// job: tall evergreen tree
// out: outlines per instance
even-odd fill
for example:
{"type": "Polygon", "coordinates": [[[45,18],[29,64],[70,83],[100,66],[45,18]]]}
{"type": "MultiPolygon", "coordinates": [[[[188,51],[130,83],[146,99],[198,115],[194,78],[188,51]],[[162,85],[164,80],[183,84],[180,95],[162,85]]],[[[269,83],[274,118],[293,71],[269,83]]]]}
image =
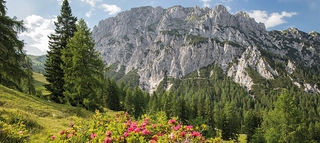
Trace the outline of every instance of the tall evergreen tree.
{"type": "Polygon", "coordinates": [[[94,47],[95,43],[91,36],[92,36],[90,30],[83,19],[81,19],[78,24],[74,37],[72,37],[66,47],[62,49],[62,56],[61,58],[63,63],[61,67],[64,72],[64,77],[63,79],[65,83],[63,87],[64,91],[63,93],[67,102],[68,103],[74,106],[78,106],[83,107],[89,110],[94,110],[98,108],[98,104],[101,104],[100,99],[103,86],[102,80],[104,76],[104,65],[99,53],[95,51],[94,47]]]}
{"type": "Polygon", "coordinates": [[[119,91],[116,83],[115,80],[113,80],[107,79],[105,87],[104,96],[104,102],[106,103],[104,103],[106,107],[112,110],[118,111],[121,110],[119,96],[119,91]]]}
{"type": "Polygon", "coordinates": [[[31,95],[35,95],[36,93],[35,87],[34,86],[34,82],[33,73],[32,64],[30,58],[26,56],[25,59],[25,60],[22,66],[26,75],[26,77],[22,79],[22,86],[21,84],[23,92],[27,93],[31,95]]]}
{"type": "Polygon", "coordinates": [[[64,103],[65,101],[63,94],[64,90],[63,85],[64,87],[64,70],[60,67],[64,64],[61,58],[62,53],[61,52],[62,49],[66,48],[67,42],[69,38],[71,38],[76,30],[76,24],[77,18],[73,16],[72,17],[72,13],[68,0],[64,0],[62,4],[62,6],[59,17],[58,15],[57,18],[57,22],[54,23],[56,27],[55,29],[55,33],[50,35],[49,38],[49,47],[50,51],[48,51],[47,56],[47,58],[45,64],[45,73],[44,75],[49,83],[45,85],[45,87],[50,93],[50,99],[58,103],[64,103]]]}
{"type": "Polygon", "coordinates": [[[21,79],[27,76],[23,70],[22,65],[25,59],[25,55],[23,51],[24,43],[24,42],[18,39],[18,33],[23,32],[25,29],[22,21],[17,21],[16,17],[12,18],[8,17],[6,11],[6,7],[5,5],[6,1],[2,0],[0,0],[0,56],[0,84],[1,84],[10,88],[17,89],[21,91],[22,91],[21,86],[21,79]]]}

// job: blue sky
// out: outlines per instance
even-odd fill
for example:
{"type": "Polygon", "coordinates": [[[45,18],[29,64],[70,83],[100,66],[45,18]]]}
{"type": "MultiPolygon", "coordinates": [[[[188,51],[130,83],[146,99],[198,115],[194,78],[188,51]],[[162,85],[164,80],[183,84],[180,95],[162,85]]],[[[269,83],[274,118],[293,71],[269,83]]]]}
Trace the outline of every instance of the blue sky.
{"type": "MultiPolygon", "coordinates": [[[[244,11],[246,12],[257,21],[265,23],[267,30],[283,30],[290,27],[294,27],[306,32],[315,31],[320,32],[320,0],[69,0],[73,13],[78,19],[82,18],[86,20],[91,28],[98,24],[99,21],[113,16],[122,11],[129,10],[134,7],[145,6],[159,6],[166,8],[177,5],[181,5],[185,7],[192,7],[196,6],[203,7],[208,7],[212,8],[220,3],[225,6],[231,14],[233,14],[239,11],[244,11]]],[[[48,40],[47,35],[54,32],[54,27],[53,23],[60,12],[61,4],[63,0],[7,0],[8,15],[12,17],[15,16],[20,20],[24,20],[25,25],[29,30],[20,34],[20,38],[24,40],[26,44],[25,48],[28,54],[38,55],[45,54],[48,49],[48,40]]]]}

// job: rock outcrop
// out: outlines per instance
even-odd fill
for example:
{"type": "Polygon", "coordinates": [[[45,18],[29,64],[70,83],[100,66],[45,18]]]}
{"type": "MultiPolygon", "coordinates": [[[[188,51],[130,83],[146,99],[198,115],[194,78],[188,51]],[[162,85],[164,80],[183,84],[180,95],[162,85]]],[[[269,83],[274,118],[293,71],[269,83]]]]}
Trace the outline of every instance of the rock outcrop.
{"type": "MultiPolygon", "coordinates": [[[[155,90],[165,75],[175,78],[181,78],[190,73],[208,65],[215,64],[221,67],[227,75],[233,78],[235,82],[239,83],[249,90],[254,83],[248,74],[246,68],[250,67],[256,70],[263,78],[270,79],[276,78],[280,74],[272,64],[273,61],[285,63],[288,77],[293,73],[297,66],[295,64],[303,65],[308,67],[319,66],[320,60],[320,34],[316,32],[306,33],[293,28],[281,31],[267,31],[263,23],[258,23],[245,12],[239,12],[233,15],[228,12],[224,6],[218,5],[212,9],[195,7],[189,8],[185,8],[181,6],[176,6],[166,9],[159,7],[141,7],[122,12],[116,16],[100,21],[98,25],[93,28],[93,37],[96,42],[96,49],[101,52],[104,61],[110,64],[117,63],[118,67],[125,66],[125,74],[135,69],[140,76],[139,83],[140,87],[151,92],[155,90]]],[[[308,85],[306,90],[312,90],[311,87],[318,87],[315,85],[308,85]]],[[[291,81],[296,83],[296,78],[291,81]]],[[[317,88],[312,91],[319,91],[317,88]]]]}

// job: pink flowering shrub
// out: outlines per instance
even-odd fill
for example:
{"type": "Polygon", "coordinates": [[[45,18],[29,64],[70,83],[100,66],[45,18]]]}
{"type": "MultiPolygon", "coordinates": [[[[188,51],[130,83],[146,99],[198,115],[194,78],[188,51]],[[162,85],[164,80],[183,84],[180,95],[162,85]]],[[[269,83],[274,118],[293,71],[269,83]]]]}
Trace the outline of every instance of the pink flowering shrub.
{"type": "Polygon", "coordinates": [[[111,117],[107,115],[97,112],[91,119],[79,121],[72,124],[71,129],[63,130],[59,133],[52,135],[48,136],[48,141],[55,142],[71,142],[110,143],[126,143],[139,142],[143,143],[147,142],[152,143],[169,143],[184,142],[189,143],[198,142],[210,142],[204,138],[201,133],[205,128],[205,125],[203,128],[188,126],[183,125],[178,122],[176,118],[173,118],[168,121],[166,118],[165,113],[161,112],[154,116],[149,116],[145,115],[139,120],[134,120],[126,113],[121,112],[116,115],[116,117],[111,117]]]}

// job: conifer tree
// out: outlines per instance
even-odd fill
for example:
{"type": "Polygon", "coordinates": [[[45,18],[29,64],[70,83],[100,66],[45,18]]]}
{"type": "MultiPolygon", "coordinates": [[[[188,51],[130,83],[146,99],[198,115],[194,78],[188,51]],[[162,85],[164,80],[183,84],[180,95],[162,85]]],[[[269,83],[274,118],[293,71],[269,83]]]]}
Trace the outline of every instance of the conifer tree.
{"type": "Polygon", "coordinates": [[[56,27],[55,29],[55,33],[50,35],[49,38],[49,47],[50,51],[48,51],[47,56],[47,58],[45,64],[45,73],[44,75],[49,83],[45,85],[46,91],[47,89],[50,93],[50,99],[58,103],[65,103],[65,100],[63,95],[64,89],[63,87],[65,82],[64,81],[64,72],[61,68],[64,64],[61,58],[62,53],[61,52],[62,49],[66,48],[67,42],[69,38],[71,38],[76,30],[76,24],[77,18],[73,16],[72,15],[71,6],[70,8],[68,0],[64,0],[62,4],[61,10],[59,16],[57,16],[57,22],[54,23],[56,27]]]}
{"type": "Polygon", "coordinates": [[[100,103],[100,99],[103,86],[102,80],[104,76],[104,65],[99,53],[95,51],[94,47],[95,43],[91,36],[90,30],[82,18],[77,25],[77,30],[74,35],[69,41],[66,47],[62,49],[62,56],[61,58],[63,63],[61,67],[64,72],[64,77],[63,79],[65,83],[63,87],[64,89],[63,95],[65,96],[66,102],[74,106],[78,106],[83,107],[89,110],[93,110],[97,109],[100,103]]]}
{"type": "Polygon", "coordinates": [[[0,0],[0,56],[0,84],[1,84],[10,88],[16,89],[22,91],[21,86],[21,79],[27,77],[27,76],[23,70],[22,65],[25,59],[25,55],[23,51],[24,43],[24,42],[18,39],[18,33],[23,32],[25,29],[22,21],[17,21],[16,17],[12,18],[8,17],[6,11],[6,7],[5,5],[6,1],[2,0],[0,0]]]}
{"type": "Polygon", "coordinates": [[[104,103],[106,107],[112,110],[118,111],[121,110],[119,98],[119,94],[117,85],[115,81],[116,80],[113,80],[107,79],[105,87],[104,95],[105,99],[104,103]]]}
{"type": "Polygon", "coordinates": [[[24,92],[31,95],[35,95],[36,93],[35,87],[34,86],[34,82],[33,73],[32,64],[30,58],[26,56],[25,59],[25,60],[22,66],[26,75],[26,77],[22,79],[22,88],[23,92],[24,92]]]}

